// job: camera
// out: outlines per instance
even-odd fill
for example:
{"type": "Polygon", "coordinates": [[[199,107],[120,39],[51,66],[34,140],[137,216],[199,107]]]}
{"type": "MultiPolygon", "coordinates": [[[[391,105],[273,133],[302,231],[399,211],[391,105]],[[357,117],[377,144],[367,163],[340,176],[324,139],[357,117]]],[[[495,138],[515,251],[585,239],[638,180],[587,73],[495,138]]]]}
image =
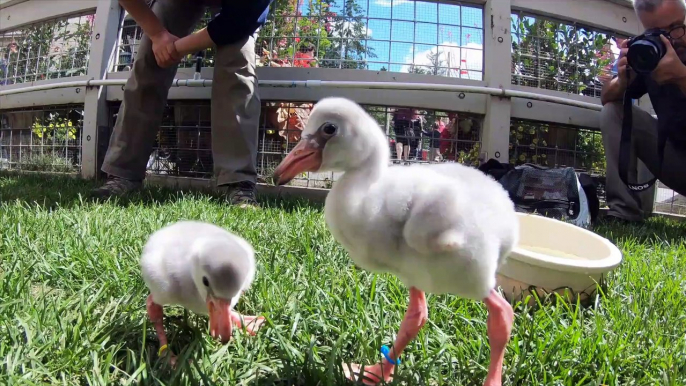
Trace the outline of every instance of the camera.
{"type": "Polygon", "coordinates": [[[669,38],[668,32],[661,30],[652,30],[631,39],[628,44],[629,50],[627,54],[627,60],[629,65],[636,73],[644,75],[651,73],[656,67],[667,51],[666,47],[660,37],[661,35],[669,38]]]}

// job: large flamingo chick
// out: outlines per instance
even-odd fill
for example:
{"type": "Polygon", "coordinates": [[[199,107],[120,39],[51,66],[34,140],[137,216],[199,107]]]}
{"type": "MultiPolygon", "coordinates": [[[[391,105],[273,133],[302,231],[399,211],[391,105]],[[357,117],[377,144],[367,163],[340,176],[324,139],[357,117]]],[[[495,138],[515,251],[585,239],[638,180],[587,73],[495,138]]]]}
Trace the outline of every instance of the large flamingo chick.
{"type": "Polygon", "coordinates": [[[425,293],[452,294],[485,302],[489,312],[487,326],[492,358],[484,385],[501,385],[502,367],[506,345],[510,337],[514,315],[511,305],[495,291],[496,271],[518,240],[518,222],[513,205],[504,189],[490,177],[475,169],[456,164],[405,166],[389,166],[389,149],[386,138],[376,121],[354,102],[343,98],[325,98],[315,105],[299,143],[275,170],[275,179],[282,186],[300,173],[310,171],[337,171],[345,173],[335,183],[326,200],[325,219],[334,237],[349,253],[353,261],[362,268],[376,273],[389,272],[397,276],[410,290],[409,305],[392,348],[382,348],[385,359],[372,366],[353,365],[345,371],[350,379],[357,379],[362,372],[366,385],[389,381],[402,351],[418,334],[428,317],[425,293]]]}
{"type": "MultiPolygon", "coordinates": [[[[253,248],[246,240],[212,224],[192,221],[181,221],[158,230],[151,235],[143,250],[141,261],[142,275],[150,291],[147,301],[147,312],[156,329],[160,345],[160,356],[167,347],[167,338],[163,325],[163,305],[180,305],[196,313],[209,315],[210,334],[224,343],[228,343],[232,336],[233,323],[240,329],[244,320],[248,332],[254,335],[264,321],[263,317],[243,316],[233,310],[241,295],[252,283],[255,273],[255,262],[253,248]]],[[[170,361],[175,364],[176,358],[170,353],[170,361]]]]}

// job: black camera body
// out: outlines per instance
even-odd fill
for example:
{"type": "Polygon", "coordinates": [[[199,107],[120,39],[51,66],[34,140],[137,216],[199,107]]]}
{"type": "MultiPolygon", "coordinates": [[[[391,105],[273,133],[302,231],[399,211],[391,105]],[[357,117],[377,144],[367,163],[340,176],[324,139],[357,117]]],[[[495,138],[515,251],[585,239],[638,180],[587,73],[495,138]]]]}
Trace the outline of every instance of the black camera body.
{"type": "Polygon", "coordinates": [[[654,71],[661,59],[665,56],[667,49],[660,36],[670,37],[665,30],[650,30],[641,35],[631,38],[628,44],[629,50],[627,54],[627,60],[630,67],[637,73],[643,75],[649,74],[654,71]]]}

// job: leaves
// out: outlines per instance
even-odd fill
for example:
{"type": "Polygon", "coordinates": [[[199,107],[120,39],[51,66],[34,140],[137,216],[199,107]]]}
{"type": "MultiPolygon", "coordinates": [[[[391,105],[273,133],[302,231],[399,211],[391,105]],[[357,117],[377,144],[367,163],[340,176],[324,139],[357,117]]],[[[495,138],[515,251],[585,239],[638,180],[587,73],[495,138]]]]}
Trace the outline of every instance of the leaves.
{"type": "Polygon", "coordinates": [[[513,83],[533,87],[545,88],[585,95],[598,96],[601,83],[599,76],[606,71],[611,62],[611,55],[599,56],[598,53],[608,49],[610,39],[608,35],[580,27],[522,15],[513,15],[513,23],[515,35],[513,39],[513,62],[514,70],[513,83]]]}
{"type": "Polygon", "coordinates": [[[87,15],[33,24],[5,34],[9,36],[14,36],[16,49],[1,49],[0,54],[7,57],[7,67],[1,70],[0,79],[5,80],[9,84],[30,82],[61,77],[85,75],[87,71],[89,48],[90,50],[91,25],[87,15]]]}
{"type": "Polygon", "coordinates": [[[371,47],[366,46],[367,30],[363,17],[364,11],[356,0],[344,0],[343,14],[330,11],[337,8],[335,1],[321,0],[310,0],[304,10],[296,9],[297,2],[282,0],[273,3],[267,22],[260,31],[259,39],[267,53],[263,60],[263,65],[270,65],[273,58],[292,66],[295,61],[296,53],[302,50],[313,49],[314,61],[318,67],[366,69],[366,59],[376,57],[371,47]]]}
{"type": "Polygon", "coordinates": [[[51,138],[56,142],[63,143],[69,140],[75,140],[78,129],[69,118],[59,116],[57,113],[49,113],[47,118],[41,119],[37,117],[31,127],[32,131],[38,138],[43,139],[51,138]]]}

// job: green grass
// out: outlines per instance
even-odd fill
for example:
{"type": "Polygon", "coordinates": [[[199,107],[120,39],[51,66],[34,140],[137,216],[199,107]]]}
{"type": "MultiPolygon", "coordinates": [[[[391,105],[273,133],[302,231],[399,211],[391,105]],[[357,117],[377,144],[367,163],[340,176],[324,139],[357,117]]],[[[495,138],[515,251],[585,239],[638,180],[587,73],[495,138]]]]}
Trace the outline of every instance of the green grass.
{"type": "MultiPolygon", "coordinates": [[[[258,385],[345,385],[338,366],[341,361],[378,361],[380,345],[391,343],[407,304],[407,290],[395,277],[373,275],[356,269],[343,249],[333,239],[325,225],[321,208],[300,202],[265,201],[263,211],[247,211],[228,207],[212,196],[151,189],[120,203],[91,203],[81,197],[94,185],[83,181],[34,175],[0,175],[0,384],[179,384],[258,385]],[[247,238],[256,248],[259,269],[254,284],[237,305],[239,312],[264,314],[269,325],[254,338],[238,331],[230,345],[223,346],[209,338],[206,318],[168,307],[167,326],[172,349],[182,357],[193,358],[172,371],[157,356],[157,340],[145,313],[146,288],[140,276],[138,258],[149,233],[180,218],[213,222],[247,238]]],[[[618,244],[625,254],[625,262],[611,277],[606,292],[593,309],[555,305],[517,310],[513,338],[508,347],[505,365],[505,385],[686,385],[686,225],[655,218],[643,226],[605,227],[597,230],[618,244]]],[[[483,304],[454,297],[429,295],[429,322],[405,353],[396,377],[399,385],[479,385],[485,376],[489,353],[485,322],[487,313],[483,304]]]]}

